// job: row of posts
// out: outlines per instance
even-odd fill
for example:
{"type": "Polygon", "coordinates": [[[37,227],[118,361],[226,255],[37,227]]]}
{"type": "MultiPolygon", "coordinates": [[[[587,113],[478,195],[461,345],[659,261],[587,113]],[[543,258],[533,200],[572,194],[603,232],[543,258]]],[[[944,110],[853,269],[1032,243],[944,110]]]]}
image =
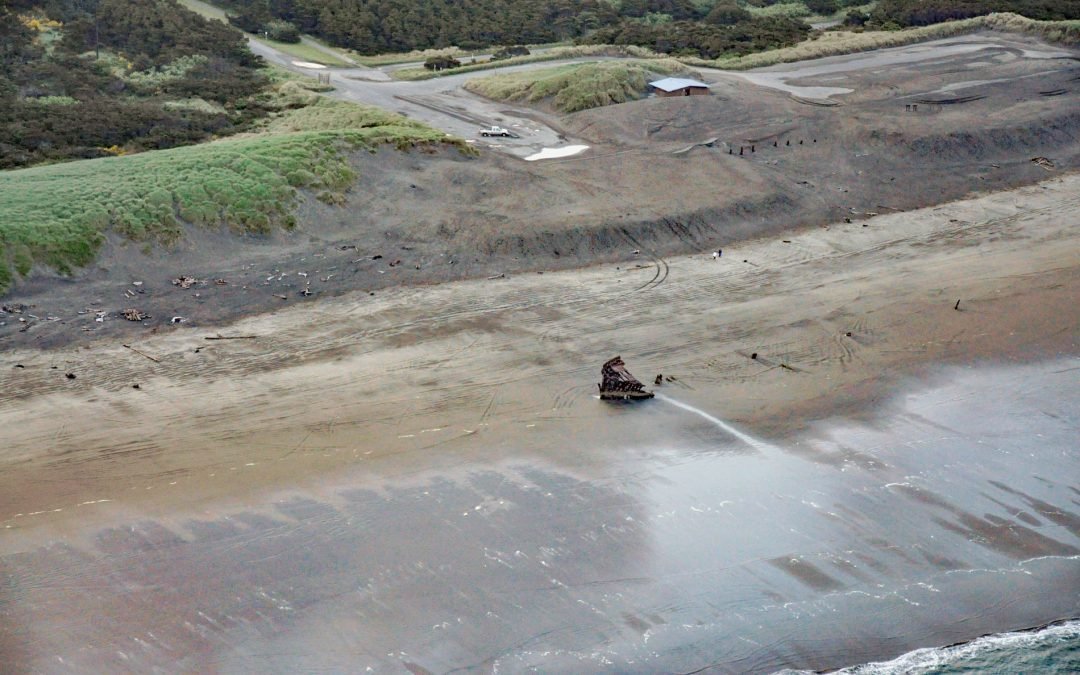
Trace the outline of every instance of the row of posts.
{"type": "MultiPolygon", "coordinates": [[[[741,156],[745,154],[746,146],[740,146],[738,154],[741,156]]],[[[754,153],[756,152],[756,144],[749,145],[749,152],[754,153]]],[[[785,146],[792,146],[790,139],[786,141],[785,146]]],[[[778,141],[773,141],[773,147],[779,147],[778,141]]],[[[729,155],[734,154],[733,148],[729,147],[729,155]]],[[[804,145],[804,140],[800,139],[797,145],[804,145]]],[[[814,144],[818,143],[816,138],[811,141],[814,144]]]]}

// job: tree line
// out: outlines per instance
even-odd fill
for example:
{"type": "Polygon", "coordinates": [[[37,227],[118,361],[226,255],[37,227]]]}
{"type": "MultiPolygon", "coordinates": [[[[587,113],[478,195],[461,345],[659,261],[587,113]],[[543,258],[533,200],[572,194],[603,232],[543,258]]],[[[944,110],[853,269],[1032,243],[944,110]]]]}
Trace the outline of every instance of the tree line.
{"type": "Polygon", "coordinates": [[[779,16],[767,17],[749,17],[727,22],[726,18],[716,23],[697,21],[679,21],[651,24],[626,19],[617,24],[598,29],[577,40],[582,44],[604,44],[635,45],[649,48],[655,51],[676,56],[693,56],[707,59],[734,56],[793,45],[805,39],[811,28],[801,20],[779,16]]]}
{"type": "MultiPolygon", "coordinates": [[[[494,45],[533,44],[569,39],[595,28],[619,20],[619,11],[606,0],[553,0],[546,2],[530,0],[328,0],[217,0],[217,4],[255,32],[260,32],[273,21],[286,21],[302,33],[314,35],[334,45],[354,49],[363,55],[455,46],[467,49],[483,48],[494,45]]],[[[688,0],[647,0],[653,4],[688,0]]]]}
{"type": "MultiPolygon", "coordinates": [[[[736,5],[735,0],[481,0],[256,0],[213,0],[225,10],[234,24],[252,33],[270,31],[284,23],[340,47],[351,48],[365,55],[457,46],[468,50],[501,45],[532,44],[580,39],[597,30],[608,29],[604,34],[637,34],[631,23],[649,26],[675,24],[660,32],[685,31],[691,40],[708,41],[705,53],[720,49],[725,37],[731,39],[733,49],[745,50],[736,42],[766,43],[757,38],[792,30],[793,25],[753,19],[748,11],[736,5]],[[714,26],[739,23],[748,24],[736,35],[724,33],[714,26]],[[729,21],[719,20],[726,11],[729,21]]],[[[761,6],[777,0],[751,0],[761,6]]],[[[840,0],[809,0],[815,2],[840,0]]]]}
{"type": "MultiPolygon", "coordinates": [[[[754,17],[746,8],[767,6],[791,0],[254,0],[212,0],[227,11],[232,22],[248,32],[265,33],[278,39],[297,40],[300,33],[312,34],[332,44],[369,54],[455,46],[472,49],[501,45],[577,40],[593,43],[607,40],[645,46],[677,45],[670,53],[695,53],[702,55],[738,54],[791,43],[805,31],[793,20],[769,20],[754,17]]],[[[903,27],[969,17],[996,11],[1013,11],[1035,19],[1059,19],[1080,17],[1080,0],[881,0],[873,11],[852,10],[852,23],[870,22],[879,27],[903,27]]],[[[867,0],[801,0],[812,13],[828,14],[856,5],[865,5],[867,0]]]]}

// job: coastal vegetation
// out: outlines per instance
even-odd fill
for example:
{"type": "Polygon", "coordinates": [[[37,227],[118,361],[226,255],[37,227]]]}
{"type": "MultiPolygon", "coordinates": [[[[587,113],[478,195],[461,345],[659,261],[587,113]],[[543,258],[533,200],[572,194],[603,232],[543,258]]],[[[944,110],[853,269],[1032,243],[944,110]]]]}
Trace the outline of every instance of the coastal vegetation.
{"type": "Polygon", "coordinates": [[[239,32],[217,21],[208,21],[170,0],[50,0],[46,2],[11,0],[0,6],[0,170],[48,162],[98,157],[185,145],[246,130],[256,120],[268,114],[253,98],[267,86],[269,80],[239,32]]]}
{"type": "Polygon", "coordinates": [[[645,93],[648,81],[658,75],[685,73],[688,69],[681,63],[671,59],[656,59],[647,61],[614,61],[565,65],[546,69],[496,75],[467,81],[464,88],[492,99],[533,103],[547,102],[560,112],[569,113],[606,105],[621,103],[639,98],[645,93]]]}
{"type": "MultiPolygon", "coordinates": [[[[285,23],[338,47],[350,48],[362,55],[437,49],[477,50],[497,46],[575,41],[592,44],[608,43],[644,46],[663,53],[682,52],[714,56],[725,51],[755,51],[798,41],[810,29],[798,19],[786,16],[758,16],[732,0],[554,0],[538,3],[531,0],[432,0],[423,3],[395,0],[216,0],[235,24],[252,33],[265,33],[285,23]],[[683,36],[670,50],[665,43],[674,33],[683,36]]],[[[771,4],[760,0],[752,0],[760,5],[771,4]]],[[[812,3],[832,0],[805,0],[812,3]]]]}
{"type": "Polygon", "coordinates": [[[134,241],[171,243],[181,238],[183,222],[198,226],[227,227],[239,233],[265,234],[277,227],[293,227],[292,209],[301,188],[322,200],[335,204],[356,176],[348,161],[348,152],[390,145],[404,149],[419,144],[445,144],[469,152],[463,142],[422,124],[382,110],[315,96],[290,80],[280,85],[264,104],[282,109],[266,118],[256,133],[209,143],[127,156],[87,160],[0,172],[0,293],[39,263],[65,274],[92,261],[108,231],[134,241]]]}
{"type": "Polygon", "coordinates": [[[409,53],[416,60],[441,56],[458,57],[501,45],[563,43],[634,45],[665,54],[709,59],[741,57],[752,53],[792,46],[805,39],[810,30],[807,22],[832,20],[855,28],[865,26],[872,30],[893,30],[1010,11],[1035,20],[1080,19],[1080,4],[1070,0],[549,0],[430,0],[419,4],[410,0],[214,0],[238,27],[257,34],[296,37],[307,33],[338,47],[354,50],[370,65],[380,65],[402,60],[386,53],[409,53]]]}

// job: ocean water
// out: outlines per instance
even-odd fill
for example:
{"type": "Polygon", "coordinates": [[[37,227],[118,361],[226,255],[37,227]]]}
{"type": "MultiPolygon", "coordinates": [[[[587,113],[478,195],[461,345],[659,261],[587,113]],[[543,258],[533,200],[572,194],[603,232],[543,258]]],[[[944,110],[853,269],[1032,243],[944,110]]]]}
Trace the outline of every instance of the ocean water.
{"type": "MultiPolygon", "coordinates": [[[[1080,620],[1073,619],[1030,630],[987,635],[965,643],[943,647],[917,649],[885,662],[876,662],[848,667],[835,672],[850,675],[945,675],[965,673],[994,674],[1059,674],[1080,672],[1080,620]]],[[[811,671],[781,671],[787,675],[811,671]]]]}

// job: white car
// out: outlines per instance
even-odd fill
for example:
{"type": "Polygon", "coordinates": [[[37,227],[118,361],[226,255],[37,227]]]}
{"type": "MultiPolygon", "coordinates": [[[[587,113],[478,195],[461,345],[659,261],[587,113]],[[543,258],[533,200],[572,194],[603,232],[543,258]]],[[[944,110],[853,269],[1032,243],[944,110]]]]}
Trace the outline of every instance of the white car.
{"type": "Polygon", "coordinates": [[[504,128],[499,126],[491,126],[480,130],[480,135],[484,137],[516,137],[515,134],[504,128]]]}

